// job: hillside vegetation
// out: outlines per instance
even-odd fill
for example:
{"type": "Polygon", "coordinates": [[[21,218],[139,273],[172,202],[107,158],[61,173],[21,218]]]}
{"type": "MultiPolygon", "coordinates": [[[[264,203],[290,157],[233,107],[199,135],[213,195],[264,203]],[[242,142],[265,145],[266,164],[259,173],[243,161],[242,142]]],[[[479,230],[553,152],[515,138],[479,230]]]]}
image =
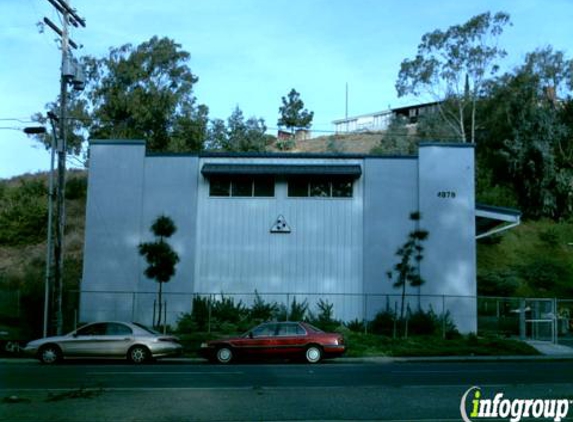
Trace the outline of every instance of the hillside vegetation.
{"type": "MultiPolygon", "coordinates": [[[[573,222],[555,222],[550,220],[524,221],[521,226],[497,236],[480,240],[477,247],[478,275],[478,293],[482,295],[573,298],[573,228],[573,222]]],[[[0,180],[0,299],[5,297],[7,303],[0,314],[0,324],[17,318],[15,304],[8,300],[13,291],[20,291],[22,317],[33,327],[41,327],[46,246],[47,194],[47,174],[41,174],[26,175],[7,180],[0,180]]],[[[67,188],[66,198],[67,220],[65,246],[65,284],[68,309],[75,306],[74,291],[79,290],[82,268],[87,172],[71,172],[67,188]]],[[[329,139],[319,139],[314,143],[324,145],[329,139]]],[[[363,142],[368,142],[364,136],[363,142]]]]}

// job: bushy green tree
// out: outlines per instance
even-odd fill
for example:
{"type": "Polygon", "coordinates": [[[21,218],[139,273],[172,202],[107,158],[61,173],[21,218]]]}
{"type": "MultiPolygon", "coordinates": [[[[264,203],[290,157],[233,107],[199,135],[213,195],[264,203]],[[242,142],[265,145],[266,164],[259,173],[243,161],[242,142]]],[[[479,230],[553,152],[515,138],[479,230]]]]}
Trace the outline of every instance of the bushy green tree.
{"type": "Polygon", "coordinates": [[[573,128],[568,121],[568,110],[573,109],[569,97],[562,101],[556,93],[567,93],[568,71],[558,71],[560,67],[571,68],[572,62],[564,59],[562,52],[553,52],[551,48],[546,48],[527,55],[525,64],[497,79],[488,86],[488,97],[483,101],[485,129],[480,135],[482,147],[478,151],[479,164],[489,166],[495,178],[511,186],[517,197],[520,208],[527,217],[537,218],[541,217],[562,218],[573,213],[573,146],[571,141],[573,137],[573,128]]]}
{"type": "Polygon", "coordinates": [[[146,259],[148,266],[143,273],[149,278],[154,279],[158,284],[158,294],[157,298],[158,304],[158,309],[156,326],[160,326],[162,321],[162,291],[163,283],[168,283],[175,273],[175,269],[176,265],[179,261],[179,256],[165,240],[173,235],[176,231],[176,227],[172,219],[166,216],[160,216],[154,222],[151,227],[151,231],[156,238],[154,242],[146,242],[140,243],[138,247],[140,255],[146,259]]]}
{"type": "Polygon", "coordinates": [[[227,125],[223,120],[219,119],[213,120],[209,129],[208,142],[209,148],[235,152],[263,152],[270,141],[269,136],[265,134],[267,128],[262,118],[252,117],[246,120],[241,109],[237,106],[231,115],[227,120],[227,125]]]}
{"type": "Polygon", "coordinates": [[[286,97],[282,97],[282,106],[279,107],[280,118],[278,120],[278,126],[287,128],[294,136],[294,131],[297,129],[306,129],[310,128],[315,113],[304,108],[304,103],[300,97],[300,95],[293,87],[286,97]]]}
{"type": "MultiPolygon", "coordinates": [[[[86,89],[82,92],[70,91],[68,102],[69,110],[68,147],[70,153],[79,154],[83,142],[88,139],[145,139],[149,151],[197,151],[202,149],[206,135],[208,119],[208,107],[198,104],[192,90],[198,79],[188,66],[190,54],[181,49],[181,45],[168,38],[155,37],[137,46],[128,44],[110,49],[107,56],[99,58],[88,56],[81,58],[80,62],[86,71],[86,89]]],[[[48,104],[45,109],[58,113],[59,103],[58,99],[53,103],[48,104]]],[[[45,117],[37,113],[33,118],[45,122],[45,117]]],[[[41,138],[49,144],[48,134],[41,138]]]]}
{"type": "Polygon", "coordinates": [[[46,234],[47,212],[47,188],[45,182],[39,179],[33,179],[29,180],[23,179],[15,186],[10,186],[5,182],[0,182],[0,245],[8,246],[33,244],[44,239],[46,234]]]}

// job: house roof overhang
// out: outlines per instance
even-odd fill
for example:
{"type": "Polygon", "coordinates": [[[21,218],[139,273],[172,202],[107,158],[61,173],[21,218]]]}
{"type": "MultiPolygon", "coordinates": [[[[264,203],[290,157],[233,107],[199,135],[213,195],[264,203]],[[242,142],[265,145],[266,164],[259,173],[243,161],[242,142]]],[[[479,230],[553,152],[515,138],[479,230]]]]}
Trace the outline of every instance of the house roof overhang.
{"type": "Polygon", "coordinates": [[[502,207],[498,207],[481,204],[476,204],[476,210],[475,214],[476,218],[476,239],[484,238],[510,229],[519,225],[521,221],[521,212],[515,209],[502,207]]]}
{"type": "Polygon", "coordinates": [[[362,173],[361,166],[349,164],[344,165],[340,164],[242,164],[231,164],[207,163],[202,166],[201,172],[205,177],[218,176],[243,175],[262,176],[345,176],[355,178],[359,178],[362,173]]]}

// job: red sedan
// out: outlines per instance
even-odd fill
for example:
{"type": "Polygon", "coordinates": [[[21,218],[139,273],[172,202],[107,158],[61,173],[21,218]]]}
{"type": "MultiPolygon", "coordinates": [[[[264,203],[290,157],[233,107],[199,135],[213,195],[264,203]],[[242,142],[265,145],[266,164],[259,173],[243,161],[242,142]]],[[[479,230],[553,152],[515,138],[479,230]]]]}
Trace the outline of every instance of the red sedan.
{"type": "Polygon", "coordinates": [[[211,341],[201,345],[200,354],[207,359],[226,364],[237,358],[243,357],[256,358],[303,358],[310,363],[316,363],[325,358],[337,357],[343,354],[345,350],[344,338],[338,333],[326,333],[315,327],[305,322],[270,322],[259,325],[241,336],[211,341]]]}

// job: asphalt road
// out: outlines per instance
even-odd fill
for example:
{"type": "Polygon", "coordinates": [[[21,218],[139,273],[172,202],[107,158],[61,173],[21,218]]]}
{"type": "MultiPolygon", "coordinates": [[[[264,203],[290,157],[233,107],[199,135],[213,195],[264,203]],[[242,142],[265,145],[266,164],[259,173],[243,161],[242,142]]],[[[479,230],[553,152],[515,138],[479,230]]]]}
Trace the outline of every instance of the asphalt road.
{"type": "Polygon", "coordinates": [[[460,398],[472,385],[481,387],[484,398],[501,391],[506,397],[523,398],[573,398],[573,362],[546,361],[510,362],[456,362],[360,364],[326,363],[317,365],[295,364],[241,364],[225,366],[181,363],[159,363],[140,366],[103,362],[76,362],[47,367],[32,361],[16,363],[0,363],[0,396],[6,400],[0,406],[0,421],[66,421],[135,420],[139,421],[232,420],[333,420],[460,421],[460,398]],[[7,397],[17,397],[12,404],[7,397]]]}

